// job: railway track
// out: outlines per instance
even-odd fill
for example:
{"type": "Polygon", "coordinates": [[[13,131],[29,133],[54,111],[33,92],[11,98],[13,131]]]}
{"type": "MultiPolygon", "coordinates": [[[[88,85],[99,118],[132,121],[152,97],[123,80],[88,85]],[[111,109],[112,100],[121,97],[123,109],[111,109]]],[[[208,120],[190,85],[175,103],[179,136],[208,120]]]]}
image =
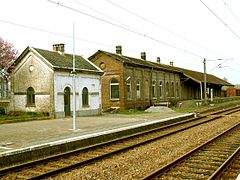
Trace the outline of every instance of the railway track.
{"type": "Polygon", "coordinates": [[[146,132],[119,139],[113,141],[100,144],[86,148],[65,153],[43,159],[18,165],[0,170],[0,178],[7,179],[39,179],[54,176],[58,174],[93,162],[124,151],[155,141],[159,139],[170,135],[199,125],[217,119],[235,112],[239,111],[239,108],[234,108],[228,109],[210,114],[176,123],[162,127],[146,132]]]}
{"type": "Polygon", "coordinates": [[[236,178],[240,172],[239,166],[240,158],[240,122],[233,126],[222,133],[213,138],[192,150],[175,160],[151,173],[142,179],[144,180],[153,179],[176,179],[174,178],[183,179],[227,179],[236,178]]]}

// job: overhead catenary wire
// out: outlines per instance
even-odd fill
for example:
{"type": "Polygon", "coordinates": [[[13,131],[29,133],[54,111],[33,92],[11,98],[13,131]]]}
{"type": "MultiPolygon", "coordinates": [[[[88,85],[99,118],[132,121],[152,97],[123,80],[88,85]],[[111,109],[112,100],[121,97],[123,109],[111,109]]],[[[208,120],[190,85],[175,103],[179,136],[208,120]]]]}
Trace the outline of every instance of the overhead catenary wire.
{"type": "Polygon", "coordinates": [[[123,23],[118,20],[111,17],[95,9],[83,3],[78,1],[79,0],[73,0],[74,2],[83,6],[101,15],[107,18],[109,18],[109,19],[114,21],[124,26],[133,30],[135,29],[133,29],[129,26],[123,23]]]}
{"type": "Polygon", "coordinates": [[[181,48],[173,45],[169,43],[162,41],[150,36],[145,34],[128,28],[117,24],[106,20],[95,16],[81,11],[79,10],[68,6],[60,3],[61,2],[55,2],[51,0],[46,0],[49,2],[54,4],[65,8],[70,10],[81,14],[97,20],[108,24],[121,29],[132,33],[146,38],[156,42],[172,48],[183,52],[199,58],[203,58],[204,57],[195,53],[181,48]]]}
{"type": "Polygon", "coordinates": [[[207,6],[206,3],[205,3],[201,0],[199,1],[214,15],[223,25],[224,23],[224,26],[228,28],[231,33],[234,34],[240,41],[240,37],[237,35],[238,34],[234,32],[233,29],[228,26],[227,23],[224,22],[212,9],[209,9],[211,8],[207,6]]]}
{"type": "Polygon", "coordinates": [[[220,53],[214,51],[209,49],[210,48],[204,47],[204,46],[197,43],[192,40],[189,39],[163,26],[140,15],[120,5],[116,3],[111,1],[112,0],[105,0],[106,2],[111,4],[132,15],[137,17],[138,18],[142,19],[144,21],[148,22],[148,23],[169,33],[170,34],[174,35],[174,36],[179,38],[198,47],[202,49],[206,50],[215,54],[222,56],[220,53]]]}
{"type": "MultiPolygon", "coordinates": [[[[35,31],[46,33],[52,34],[58,36],[67,38],[71,39],[74,38],[70,35],[63,34],[61,33],[55,32],[48,30],[40,28],[30,26],[22,24],[9,21],[1,19],[0,18],[0,22],[12,25],[12,26],[23,27],[21,28],[29,29],[35,31]]],[[[81,41],[92,44],[103,46],[109,48],[115,48],[115,46],[107,44],[101,43],[103,42],[98,42],[85,39],[79,38],[80,37],[75,37],[76,40],[81,41]]],[[[138,53],[138,51],[130,49],[124,49],[129,52],[138,53]]],[[[164,59],[169,60],[172,58],[161,58],[164,59]]],[[[153,55],[152,57],[154,57],[153,55]]]]}
{"type": "MultiPolygon", "coordinates": [[[[31,30],[38,31],[51,34],[58,36],[64,37],[66,38],[70,38],[72,39],[73,37],[70,35],[68,35],[60,33],[55,32],[48,30],[35,27],[29,26],[22,24],[9,21],[1,19],[0,18],[0,22],[8,24],[15,26],[26,28],[31,30]]],[[[113,48],[112,47],[114,46],[105,44],[99,42],[87,40],[88,39],[84,39],[76,37],[75,38],[77,40],[83,41],[85,42],[99,45],[109,47],[113,48]]]]}
{"type": "Polygon", "coordinates": [[[230,12],[235,18],[238,22],[240,25],[240,20],[236,15],[227,4],[225,1],[226,0],[222,0],[222,1],[227,8],[230,12]]]}

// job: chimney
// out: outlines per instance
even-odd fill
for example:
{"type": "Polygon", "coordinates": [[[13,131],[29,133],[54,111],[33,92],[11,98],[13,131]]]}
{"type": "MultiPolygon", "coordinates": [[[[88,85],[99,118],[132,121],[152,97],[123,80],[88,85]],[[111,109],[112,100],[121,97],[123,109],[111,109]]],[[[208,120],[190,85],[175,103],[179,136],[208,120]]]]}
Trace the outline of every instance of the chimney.
{"type": "Polygon", "coordinates": [[[120,45],[116,46],[116,53],[122,55],[122,47],[123,46],[120,45]]]}
{"type": "Polygon", "coordinates": [[[157,61],[156,59],[157,63],[161,64],[160,63],[160,57],[157,57],[157,61]]]}
{"type": "Polygon", "coordinates": [[[173,61],[170,61],[170,66],[173,66],[173,61]]]}
{"type": "Polygon", "coordinates": [[[142,60],[146,60],[146,53],[145,52],[141,52],[141,58],[142,60]]]}
{"type": "Polygon", "coordinates": [[[60,52],[60,53],[64,53],[65,51],[65,44],[61,43],[62,44],[54,44],[53,47],[53,51],[60,52]]]}

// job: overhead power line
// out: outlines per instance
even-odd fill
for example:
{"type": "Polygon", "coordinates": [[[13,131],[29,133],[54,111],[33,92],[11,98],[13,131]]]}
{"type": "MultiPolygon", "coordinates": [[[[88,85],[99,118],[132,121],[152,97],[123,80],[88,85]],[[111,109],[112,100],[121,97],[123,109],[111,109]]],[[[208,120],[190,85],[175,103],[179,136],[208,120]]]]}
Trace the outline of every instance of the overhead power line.
{"type": "Polygon", "coordinates": [[[200,1],[213,15],[222,23],[237,37],[240,41],[240,37],[227,25],[228,24],[224,22],[215,12],[211,9],[201,0],[200,1]]]}
{"type": "MultiPolygon", "coordinates": [[[[46,33],[52,34],[58,36],[67,38],[72,39],[73,37],[73,36],[60,33],[55,32],[48,30],[39,28],[26,25],[13,22],[8,21],[1,19],[0,20],[0,24],[1,22],[4,23],[9,24],[15,26],[21,27],[27,29],[29,29],[35,31],[46,33]]],[[[110,48],[115,48],[115,46],[101,43],[102,42],[98,42],[89,40],[76,37],[74,38],[77,40],[82,41],[84,42],[98,45],[110,48]]],[[[138,53],[138,51],[133,50],[129,49],[125,49],[126,51],[131,52],[138,53]]],[[[170,59],[172,58],[167,58],[170,59]]],[[[166,57],[165,59],[167,59],[166,57]]]]}
{"type": "Polygon", "coordinates": [[[208,51],[221,56],[223,56],[214,51],[209,49],[210,48],[204,47],[204,46],[197,43],[177,33],[165,27],[163,27],[163,26],[156,23],[140,15],[116,3],[111,1],[112,0],[104,0],[107,2],[111,4],[132,15],[137,17],[138,18],[142,19],[142,20],[147,22],[152,25],[161,29],[179,38],[196,46],[200,48],[208,51]]]}
{"type": "Polygon", "coordinates": [[[113,18],[95,9],[83,3],[78,1],[79,0],[72,0],[75,2],[78,4],[79,4],[97,13],[105,17],[109,18],[109,19],[114,21],[124,26],[126,26],[126,27],[131,29],[131,27],[121,22],[120,21],[113,18]]]}
{"type": "MultiPolygon", "coordinates": [[[[51,31],[44,29],[39,28],[25,25],[13,22],[8,21],[1,19],[0,18],[0,22],[16,26],[21,27],[32,30],[51,34],[58,36],[64,37],[66,38],[70,38],[72,39],[73,37],[70,35],[68,35],[64,34],[51,31]]],[[[93,41],[88,40],[76,37],[75,38],[77,40],[78,40],[94,44],[97,44],[103,46],[110,47],[112,48],[113,46],[105,44],[99,42],[93,41]]]]}
{"type": "Polygon", "coordinates": [[[240,20],[239,19],[231,9],[224,0],[222,0],[224,4],[231,13],[235,18],[238,22],[240,25],[240,20]]]}
{"type": "Polygon", "coordinates": [[[116,27],[121,29],[132,33],[146,38],[156,42],[172,48],[183,52],[191,55],[196,57],[203,58],[203,57],[190,51],[183,49],[168,43],[157,39],[153,37],[149,36],[145,34],[128,28],[106,20],[95,16],[81,11],[68,6],[60,3],[59,2],[55,2],[51,0],[46,0],[54,4],[65,8],[70,10],[81,14],[97,20],[116,27]]]}

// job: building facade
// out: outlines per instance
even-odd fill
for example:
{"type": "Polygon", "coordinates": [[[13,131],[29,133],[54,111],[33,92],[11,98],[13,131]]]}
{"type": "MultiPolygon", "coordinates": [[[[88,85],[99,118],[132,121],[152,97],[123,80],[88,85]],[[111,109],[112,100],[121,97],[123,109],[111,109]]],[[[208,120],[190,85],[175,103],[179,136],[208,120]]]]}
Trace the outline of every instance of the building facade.
{"type": "MultiPolygon", "coordinates": [[[[203,93],[204,81],[204,77],[203,73],[198,72],[176,67],[173,66],[173,62],[168,65],[161,64],[159,56],[155,62],[146,60],[146,53],[142,52],[141,54],[141,58],[135,58],[122,55],[122,46],[116,46],[116,53],[112,53],[99,50],[88,59],[104,71],[104,75],[102,77],[102,85],[103,89],[102,94],[102,103],[103,109],[107,109],[111,107],[119,107],[122,109],[128,109],[132,108],[139,109],[144,109],[152,105],[167,104],[175,105],[179,101],[183,100],[196,99],[202,100],[204,97],[203,93]]],[[[217,96],[221,96],[221,87],[224,85],[231,85],[231,84],[212,75],[207,74],[207,92],[212,91],[215,97],[217,96]]]]}
{"type": "MultiPolygon", "coordinates": [[[[50,51],[31,47],[27,47],[15,62],[15,68],[11,73],[12,91],[12,95],[10,109],[13,111],[36,112],[46,113],[57,118],[68,116],[72,115],[73,107],[73,82],[72,63],[73,55],[64,53],[64,44],[53,45],[53,51],[50,51]]],[[[101,85],[100,78],[102,71],[91,62],[79,56],[75,56],[76,62],[76,73],[74,73],[76,81],[76,112],[77,116],[96,115],[101,113],[101,85]]]]}
{"type": "Polygon", "coordinates": [[[103,89],[102,94],[102,100],[103,110],[112,107],[119,107],[122,109],[128,109],[132,108],[139,109],[145,109],[145,108],[155,104],[169,102],[173,102],[181,99],[182,94],[181,89],[181,73],[175,70],[171,69],[164,68],[156,65],[146,60],[146,54],[141,52],[141,58],[137,59],[121,55],[121,47],[118,46],[115,54],[103,51],[99,51],[89,58],[90,60],[104,71],[104,75],[102,77],[102,85],[103,89]]]}

